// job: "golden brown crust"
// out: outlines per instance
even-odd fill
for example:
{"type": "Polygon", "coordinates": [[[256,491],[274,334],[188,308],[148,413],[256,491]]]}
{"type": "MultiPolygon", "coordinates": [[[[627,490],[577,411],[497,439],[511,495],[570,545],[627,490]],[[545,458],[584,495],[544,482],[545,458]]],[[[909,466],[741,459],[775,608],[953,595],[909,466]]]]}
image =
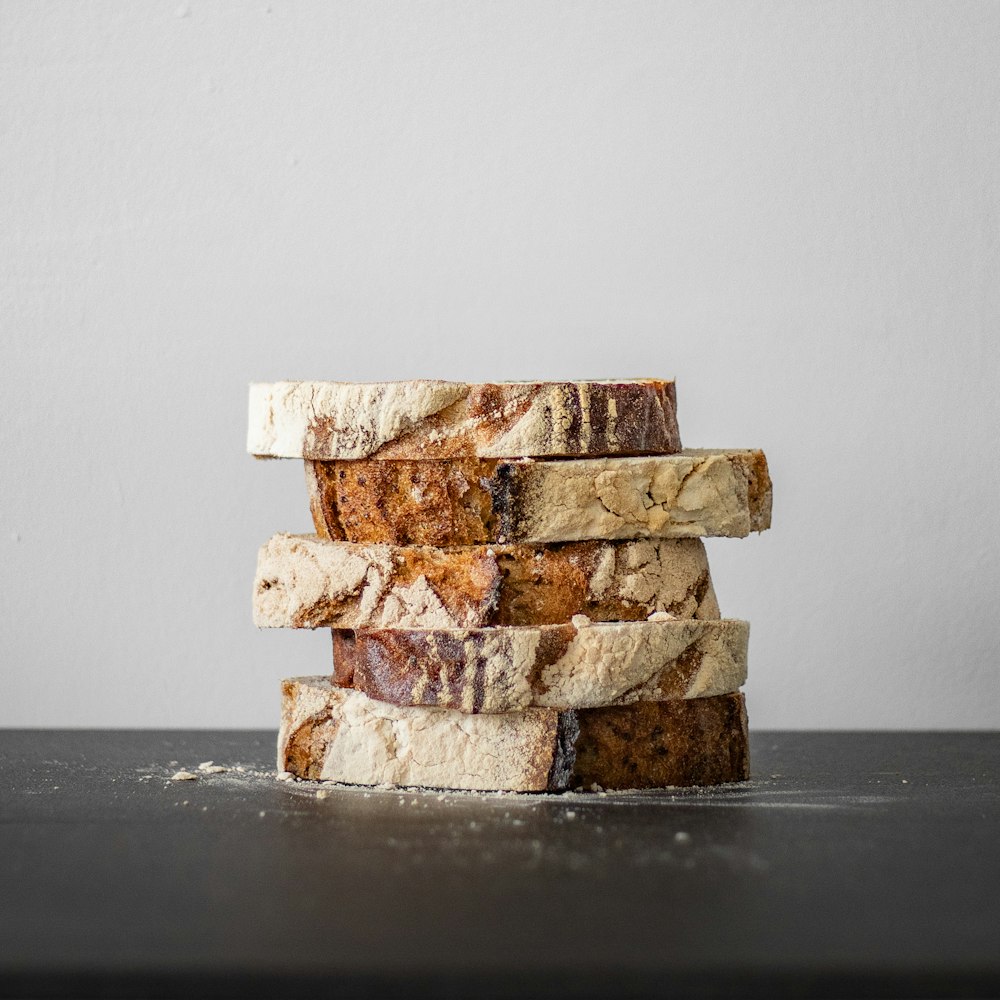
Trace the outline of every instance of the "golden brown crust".
{"type": "Polygon", "coordinates": [[[496,541],[498,520],[494,513],[488,483],[498,463],[494,460],[460,459],[448,461],[382,461],[376,459],[339,462],[305,461],[305,469],[310,506],[317,535],[332,539],[405,545],[460,545],[496,541]]]}

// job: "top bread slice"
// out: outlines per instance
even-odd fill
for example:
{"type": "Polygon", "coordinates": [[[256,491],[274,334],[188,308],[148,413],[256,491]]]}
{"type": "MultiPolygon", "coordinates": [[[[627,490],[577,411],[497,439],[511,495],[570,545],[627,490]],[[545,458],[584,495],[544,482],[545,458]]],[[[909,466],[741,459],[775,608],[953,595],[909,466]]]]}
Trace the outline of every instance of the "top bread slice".
{"type": "Polygon", "coordinates": [[[641,379],[613,381],[468,383],[431,380],[371,383],[351,383],[304,381],[250,384],[248,451],[258,457],[325,460],[382,459],[500,458],[675,453],[681,449],[673,381],[641,379]]]}

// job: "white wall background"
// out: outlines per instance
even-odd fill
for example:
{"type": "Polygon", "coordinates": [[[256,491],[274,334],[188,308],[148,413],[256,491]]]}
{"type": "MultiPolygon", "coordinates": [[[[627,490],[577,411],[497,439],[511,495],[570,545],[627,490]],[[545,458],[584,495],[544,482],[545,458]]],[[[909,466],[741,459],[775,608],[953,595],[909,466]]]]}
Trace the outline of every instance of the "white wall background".
{"type": "Polygon", "coordinates": [[[686,444],[765,447],[775,482],[775,529],[755,539],[709,543],[723,612],[752,619],[750,713],[757,727],[1000,727],[998,652],[1000,438],[1000,3],[337,2],[0,2],[0,724],[26,726],[275,726],[280,676],[328,670],[328,633],[256,632],[249,619],[255,550],[273,531],[310,528],[300,468],[293,462],[256,463],[244,454],[246,382],[287,378],[374,380],[426,376],[475,380],[676,375],[686,444]]]}

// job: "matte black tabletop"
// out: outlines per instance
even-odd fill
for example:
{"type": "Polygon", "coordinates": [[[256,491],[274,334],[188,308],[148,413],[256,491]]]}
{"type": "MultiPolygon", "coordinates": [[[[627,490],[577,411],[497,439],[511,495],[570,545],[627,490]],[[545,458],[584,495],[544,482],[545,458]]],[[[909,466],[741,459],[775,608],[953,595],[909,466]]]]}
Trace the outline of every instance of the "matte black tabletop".
{"type": "Polygon", "coordinates": [[[706,792],[516,796],[332,788],[321,798],[316,784],[277,781],[273,769],[273,733],[4,731],[0,733],[0,996],[479,997],[857,996],[918,997],[1000,996],[1000,734],[755,733],[751,784],[706,792]],[[210,760],[228,770],[189,781],[169,781],[173,772],[210,760]]]}

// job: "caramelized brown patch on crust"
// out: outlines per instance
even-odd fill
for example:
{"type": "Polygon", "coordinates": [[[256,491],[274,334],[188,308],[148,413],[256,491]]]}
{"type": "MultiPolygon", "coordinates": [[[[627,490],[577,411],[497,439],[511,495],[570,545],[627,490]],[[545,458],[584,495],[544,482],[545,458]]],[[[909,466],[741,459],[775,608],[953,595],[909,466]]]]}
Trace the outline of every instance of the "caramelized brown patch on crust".
{"type": "Polygon", "coordinates": [[[571,543],[565,546],[535,549],[518,546],[496,547],[496,561],[502,580],[493,624],[513,625],[567,622],[574,614],[587,613],[589,581],[593,571],[595,543],[571,543]]]}
{"type": "MultiPolygon", "coordinates": [[[[665,671],[660,674],[657,680],[660,692],[659,697],[663,700],[672,700],[683,699],[704,661],[704,650],[694,645],[684,650],[675,660],[670,670],[665,671]]],[[[626,695],[621,701],[628,700],[626,695]]]]}
{"type": "Polygon", "coordinates": [[[423,577],[445,607],[453,612],[457,621],[464,621],[468,615],[481,618],[484,623],[490,623],[494,617],[494,610],[499,602],[503,580],[495,559],[483,548],[460,549],[454,548],[445,553],[431,547],[409,549],[413,556],[400,565],[396,579],[399,584],[405,586],[423,577]]]}
{"type": "Polygon", "coordinates": [[[341,687],[355,687],[355,664],[358,658],[355,648],[356,632],[351,629],[332,629],[333,672],[332,679],[334,684],[341,687]]]}
{"type": "Polygon", "coordinates": [[[748,499],[751,516],[751,530],[760,531],[770,528],[772,509],[772,484],[764,451],[756,450],[751,452],[748,464],[748,499]]]}
{"type": "Polygon", "coordinates": [[[549,712],[544,716],[542,737],[534,742],[524,760],[524,770],[523,787],[528,791],[546,791],[550,786],[550,777],[557,768],[557,760],[559,751],[558,738],[566,713],[549,712]]]}
{"type": "MultiPolygon", "coordinates": [[[[288,736],[282,748],[282,758],[278,764],[298,778],[315,780],[320,778],[328,746],[336,734],[340,722],[326,710],[310,717],[301,723],[288,736]]],[[[283,698],[286,705],[291,704],[299,687],[295,681],[285,681],[282,685],[283,698]]]]}
{"type": "Polygon", "coordinates": [[[511,387],[498,384],[485,383],[472,386],[467,402],[469,419],[482,427],[484,439],[490,443],[522,419],[530,408],[532,403],[531,394],[526,392],[519,395],[511,391],[511,387]]]}
{"type": "Polygon", "coordinates": [[[485,691],[485,662],[472,656],[460,635],[412,630],[333,630],[334,682],[341,686],[350,686],[378,700],[398,705],[434,706],[476,712],[481,708],[485,691]]]}
{"type": "Polygon", "coordinates": [[[720,784],[747,780],[749,776],[749,756],[747,722],[743,694],[736,693],[699,699],[636,703],[628,706],[579,710],[577,714],[580,730],[576,746],[575,784],[586,786],[595,783],[609,789],[645,788],[720,784]]]}
{"type": "Polygon", "coordinates": [[[544,669],[560,660],[566,653],[578,631],[571,625],[566,625],[558,628],[549,628],[541,631],[540,637],[532,667],[527,679],[531,690],[536,694],[544,694],[549,688],[542,679],[544,669]]]}
{"type": "Polygon", "coordinates": [[[495,461],[471,459],[444,462],[367,460],[307,463],[311,509],[317,534],[332,538],[346,538],[357,543],[378,542],[399,545],[427,545],[472,544],[489,542],[494,534],[491,495],[481,480],[492,475],[495,461]],[[320,500],[311,500],[318,492],[320,500]]]}
{"type": "Polygon", "coordinates": [[[307,459],[303,462],[310,510],[316,533],[322,538],[340,541],[346,537],[341,526],[336,504],[337,492],[334,486],[336,470],[332,468],[330,463],[316,462],[307,459]]]}

